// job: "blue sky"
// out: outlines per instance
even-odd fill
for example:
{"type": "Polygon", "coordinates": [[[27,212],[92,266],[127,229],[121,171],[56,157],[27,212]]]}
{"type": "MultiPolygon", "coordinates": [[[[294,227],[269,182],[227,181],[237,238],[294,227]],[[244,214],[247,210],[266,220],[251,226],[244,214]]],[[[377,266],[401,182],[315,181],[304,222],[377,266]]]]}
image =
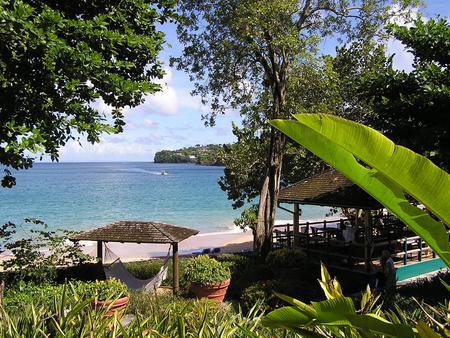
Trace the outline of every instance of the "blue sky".
{"type": "MultiPolygon", "coordinates": [[[[160,57],[165,63],[166,76],[161,82],[163,90],[155,95],[147,97],[145,102],[140,106],[124,111],[126,125],[123,133],[116,135],[103,135],[100,143],[92,145],[84,141],[81,146],[76,142],[70,142],[64,147],[60,149],[60,161],[66,162],[77,161],[153,161],[154,153],[163,149],[176,149],[197,144],[222,143],[234,142],[234,138],[231,132],[231,125],[233,121],[239,124],[240,118],[238,113],[232,112],[218,118],[215,128],[205,127],[200,116],[208,111],[200,102],[200,98],[191,96],[190,92],[193,88],[187,75],[169,67],[168,60],[171,55],[179,55],[181,49],[176,38],[175,25],[167,25],[163,28],[168,44],[160,57]]],[[[424,17],[433,17],[437,15],[450,17],[450,0],[425,0],[426,6],[421,12],[424,17]]],[[[393,39],[389,44],[389,53],[395,53],[394,63],[397,68],[410,69],[411,59],[411,54],[405,52],[402,45],[393,39]]],[[[322,46],[324,52],[332,52],[335,46],[330,41],[322,46]]],[[[107,113],[110,109],[101,102],[97,102],[95,106],[107,113]]]]}

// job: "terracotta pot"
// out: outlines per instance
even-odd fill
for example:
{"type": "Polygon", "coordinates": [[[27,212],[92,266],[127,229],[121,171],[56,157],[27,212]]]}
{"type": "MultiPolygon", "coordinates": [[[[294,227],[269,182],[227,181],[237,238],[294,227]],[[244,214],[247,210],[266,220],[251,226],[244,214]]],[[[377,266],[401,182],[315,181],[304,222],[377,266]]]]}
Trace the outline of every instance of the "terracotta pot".
{"type": "Polygon", "coordinates": [[[207,298],[216,300],[220,302],[223,302],[225,296],[229,285],[230,283],[230,279],[228,279],[223,282],[218,284],[217,284],[202,286],[195,284],[194,283],[191,287],[191,291],[198,297],[196,298],[202,298],[207,297],[207,298]]]}
{"type": "Polygon", "coordinates": [[[95,300],[92,304],[93,308],[97,311],[100,311],[109,308],[109,309],[105,315],[105,317],[109,317],[113,315],[114,313],[123,309],[128,305],[129,301],[129,297],[125,296],[114,301],[108,300],[109,301],[105,301],[95,300]]]}

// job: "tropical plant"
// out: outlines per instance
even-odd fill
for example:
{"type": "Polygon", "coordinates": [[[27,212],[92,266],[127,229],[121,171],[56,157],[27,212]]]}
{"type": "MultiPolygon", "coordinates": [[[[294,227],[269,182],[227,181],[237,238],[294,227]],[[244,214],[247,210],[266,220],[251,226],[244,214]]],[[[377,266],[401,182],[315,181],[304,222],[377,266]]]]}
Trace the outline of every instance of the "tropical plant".
{"type": "Polygon", "coordinates": [[[406,148],[397,145],[377,131],[361,124],[330,115],[324,114],[299,114],[294,116],[297,121],[285,120],[275,120],[271,122],[274,126],[331,165],[375,198],[407,225],[417,234],[428,243],[433,250],[450,266],[450,248],[446,224],[450,224],[450,211],[447,204],[450,199],[450,176],[426,158],[406,148]],[[421,202],[427,209],[423,210],[416,205],[421,202]]]}
{"type": "Polygon", "coordinates": [[[127,296],[129,292],[127,286],[121,282],[111,277],[110,279],[88,283],[78,284],[79,288],[78,289],[79,293],[83,293],[83,297],[88,298],[94,298],[100,300],[114,299],[123,297],[127,296]]]}
{"type": "Polygon", "coordinates": [[[16,285],[6,288],[3,298],[3,304],[10,312],[14,309],[21,309],[28,305],[32,304],[37,307],[41,307],[50,308],[53,302],[55,294],[59,294],[62,289],[61,285],[46,283],[37,284],[21,282],[16,285]]]}
{"type": "Polygon", "coordinates": [[[150,293],[137,292],[132,294],[131,303],[127,312],[134,314],[134,318],[125,328],[118,316],[103,318],[107,309],[98,312],[93,309],[91,303],[92,299],[82,298],[85,294],[80,285],[68,284],[53,293],[53,300],[44,306],[40,303],[29,302],[20,306],[20,316],[17,308],[10,308],[6,306],[0,306],[0,337],[9,337],[132,337],[252,337],[299,337],[296,333],[287,331],[283,329],[273,329],[261,326],[261,319],[263,315],[260,303],[255,304],[245,316],[240,310],[235,311],[231,304],[217,302],[206,299],[198,300],[186,299],[170,296],[160,296],[150,293]]]}
{"type": "Polygon", "coordinates": [[[230,270],[227,265],[212,258],[207,255],[201,255],[191,259],[186,263],[184,274],[184,279],[188,285],[194,284],[202,286],[218,284],[225,281],[231,277],[230,270]]]}
{"type": "Polygon", "coordinates": [[[31,229],[26,233],[27,237],[17,238],[24,233],[17,233],[15,224],[8,223],[3,226],[2,234],[0,234],[1,251],[6,249],[12,252],[13,258],[1,262],[2,269],[11,271],[12,281],[24,280],[39,283],[54,280],[56,276],[56,269],[58,268],[81,264],[91,258],[82,252],[80,243],[67,244],[68,239],[75,232],[64,230],[59,230],[53,231],[47,230],[48,225],[38,219],[25,219],[25,222],[42,227],[42,229],[31,229]]]}
{"type": "Polygon", "coordinates": [[[386,316],[381,310],[381,306],[376,304],[378,297],[372,295],[369,286],[361,296],[360,309],[356,310],[353,300],[349,297],[345,297],[338,281],[331,278],[324,265],[322,264],[320,285],[326,296],[326,300],[319,302],[313,302],[309,305],[293,298],[280,294],[276,294],[282,299],[292,305],[271,311],[263,320],[263,324],[272,327],[281,327],[291,329],[306,336],[319,337],[402,337],[406,338],[415,337],[439,337],[439,335],[430,328],[423,321],[418,321],[415,328],[407,324],[399,322],[398,317],[391,315],[393,321],[389,321],[386,316]]]}

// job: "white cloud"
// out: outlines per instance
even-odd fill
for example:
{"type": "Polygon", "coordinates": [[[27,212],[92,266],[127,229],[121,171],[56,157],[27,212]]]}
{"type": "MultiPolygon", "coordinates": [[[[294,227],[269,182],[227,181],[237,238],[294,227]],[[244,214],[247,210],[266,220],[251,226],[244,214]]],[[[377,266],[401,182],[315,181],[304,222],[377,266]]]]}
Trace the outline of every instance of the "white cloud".
{"type": "Polygon", "coordinates": [[[172,72],[170,68],[165,68],[165,73],[164,78],[154,81],[162,86],[161,91],[154,94],[149,94],[144,97],[144,103],[138,106],[128,110],[131,113],[135,113],[165,115],[174,115],[178,112],[179,108],[179,101],[177,91],[174,87],[169,84],[172,78],[172,72]]]}
{"type": "MultiPolygon", "coordinates": [[[[413,54],[408,51],[405,45],[398,40],[394,38],[389,38],[387,45],[387,54],[390,55],[395,54],[393,60],[393,66],[395,69],[402,70],[409,72],[413,69],[412,65],[414,60],[413,54]]],[[[417,18],[419,14],[419,8],[414,8],[409,11],[400,11],[398,5],[394,5],[392,8],[392,11],[395,15],[390,18],[390,23],[394,23],[398,25],[409,27],[413,27],[413,20],[417,18]]],[[[427,21],[427,18],[422,16],[423,21],[427,21]]]]}
{"type": "Polygon", "coordinates": [[[101,143],[91,144],[84,141],[81,145],[76,142],[68,142],[65,146],[60,149],[60,161],[109,161],[113,160],[130,161],[137,161],[144,160],[151,161],[153,158],[154,150],[147,144],[142,144],[135,142],[128,142],[123,139],[121,143],[117,140],[101,140],[101,143]]]}
{"type": "Polygon", "coordinates": [[[90,106],[94,109],[98,110],[99,112],[104,114],[107,116],[109,116],[111,114],[113,107],[109,105],[106,104],[103,100],[104,99],[99,98],[90,104],[90,106]]]}
{"type": "Polygon", "coordinates": [[[390,57],[390,55],[395,54],[393,58],[393,66],[395,69],[402,70],[409,72],[413,69],[412,65],[414,60],[413,54],[407,51],[405,45],[398,40],[391,38],[387,44],[387,53],[390,57]]]}
{"type": "Polygon", "coordinates": [[[153,121],[149,119],[145,119],[144,122],[144,126],[148,128],[156,128],[158,127],[158,123],[153,121]]]}

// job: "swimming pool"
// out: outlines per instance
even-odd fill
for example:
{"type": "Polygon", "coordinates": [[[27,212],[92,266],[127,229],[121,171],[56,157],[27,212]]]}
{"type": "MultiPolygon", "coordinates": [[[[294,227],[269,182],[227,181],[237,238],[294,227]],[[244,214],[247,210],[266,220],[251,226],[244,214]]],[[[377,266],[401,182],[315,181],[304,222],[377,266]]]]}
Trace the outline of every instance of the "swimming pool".
{"type": "Polygon", "coordinates": [[[418,276],[431,272],[447,267],[445,263],[439,258],[426,261],[412,264],[403,266],[397,268],[397,280],[400,281],[410,278],[418,276]]]}

